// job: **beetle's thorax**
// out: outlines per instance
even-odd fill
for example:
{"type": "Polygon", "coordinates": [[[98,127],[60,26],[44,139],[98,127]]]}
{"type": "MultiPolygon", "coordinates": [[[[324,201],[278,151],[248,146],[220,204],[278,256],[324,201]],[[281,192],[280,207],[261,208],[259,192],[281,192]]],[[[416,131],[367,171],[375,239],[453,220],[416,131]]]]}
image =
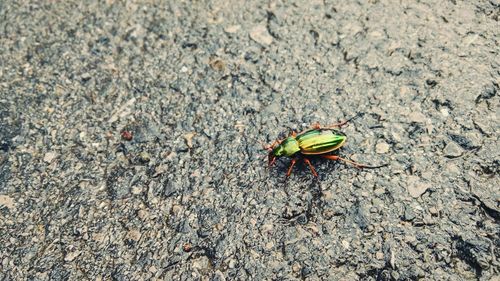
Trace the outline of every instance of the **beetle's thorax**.
{"type": "Polygon", "coordinates": [[[298,141],[293,137],[289,137],[284,140],[278,146],[274,148],[273,153],[274,155],[278,157],[283,156],[291,156],[300,151],[300,149],[298,141]]]}

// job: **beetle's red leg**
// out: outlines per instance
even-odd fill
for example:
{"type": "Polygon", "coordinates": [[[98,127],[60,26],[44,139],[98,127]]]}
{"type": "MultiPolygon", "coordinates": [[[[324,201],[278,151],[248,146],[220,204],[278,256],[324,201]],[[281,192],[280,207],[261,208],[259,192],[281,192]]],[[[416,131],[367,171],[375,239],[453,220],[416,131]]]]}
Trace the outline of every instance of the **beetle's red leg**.
{"type": "MultiPolygon", "coordinates": [[[[342,127],[343,126],[348,123],[348,120],[345,121],[327,126],[323,127],[317,122],[313,124],[312,124],[311,128],[316,130],[327,129],[338,129],[342,127]]],[[[312,129],[308,129],[303,131],[295,135],[300,135],[306,132],[311,130],[312,129]]]]}
{"type": "Polygon", "coordinates": [[[287,172],[286,176],[289,177],[295,164],[297,160],[297,158],[296,160],[295,158],[291,160],[291,163],[287,172]]]}
{"type": "Polygon", "coordinates": [[[314,168],[309,159],[305,158],[304,157],[304,162],[308,165],[312,173],[315,177],[318,177],[318,175],[314,168]]]}
{"type": "Polygon", "coordinates": [[[335,155],[321,155],[321,157],[332,160],[338,160],[343,161],[356,167],[356,168],[363,169],[361,168],[372,169],[379,168],[388,166],[390,164],[383,164],[375,166],[371,166],[363,164],[358,163],[335,155]]]}
{"type": "Polygon", "coordinates": [[[323,127],[318,123],[313,124],[312,127],[314,129],[329,129],[340,128],[348,123],[348,120],[346,120],[335,124],[333,124],[323,127]]]}
{"type": "Polygon", "coordinates": [[[263,147],[263,149],[268,150],[269,150],[275,146],[283,141],[284,140],[275,140],[272,144],[268,145],[266,145],[262,143],[261,143],[263,147]]]}
{"type": "Polygon", "coordinates": [[[318,122],[317,122],[311,125],[313,126],[310,126],[314,129],[321,129],[320,123],[318,122]]]}
{"type": "Polygon", "coordinates": [[[339,161],[337,160],[343,161],[352,165],[359,169],[363,168],[368,167],[368,166],[358,163],[355,162],[344,158],[342,158],[336,155],[321,155],[321,157],[332,160],[334,160],[339,161]]]}

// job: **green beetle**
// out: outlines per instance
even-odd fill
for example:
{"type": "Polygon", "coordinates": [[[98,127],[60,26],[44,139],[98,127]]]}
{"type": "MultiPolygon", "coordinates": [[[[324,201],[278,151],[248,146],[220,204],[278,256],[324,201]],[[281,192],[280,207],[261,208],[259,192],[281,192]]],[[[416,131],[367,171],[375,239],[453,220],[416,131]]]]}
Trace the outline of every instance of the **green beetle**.
{"type": "Polygon", "coordinates": [[[358,163],[329,153],[337,150],[345,144],[346,138],[345,134],[337,130],[347,123],[346,121],[326,127],[322,127],[317,124],[310,129],[299,133],[292,132],[290,136],[282,140],[277,140],[272,144],[263,148],[269,151],[268,158],[269,166],[273,165],[279,157],[288,157],[292,158],[291,163],[288,169],[286,176],[290,176],[292,169],[297,161],[301,159],[308,165],[313,175],[317,177],[318,175],[311,163],[308,157],[313,156],[318,156],[332,160],[339,160],[350,164],[358,168],[376,168],[384,166],[370,166],[358,163]]]}

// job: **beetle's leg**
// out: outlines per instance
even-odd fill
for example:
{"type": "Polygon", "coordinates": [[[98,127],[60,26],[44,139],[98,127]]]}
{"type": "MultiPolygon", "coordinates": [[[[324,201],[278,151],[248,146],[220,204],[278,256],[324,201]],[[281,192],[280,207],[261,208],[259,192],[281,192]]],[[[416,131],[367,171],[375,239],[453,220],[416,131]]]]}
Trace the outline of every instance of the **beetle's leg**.
{"type": "Polygon", "coordinates": [[[291,160],[291,163],[287,172],[286,177],[289,177],[295,164],[297,160],[296,158],[295,158],[291,160]]]}
{"type": "Polygon", "coordinates": [[[321,155],[321,157],[332,160],[338,160],[343,161],[352,165],[359,169],[365,168],[368,169],[374,169],[388,166],[390,164],[383,164],[375,166],[371,166],[364,164],[358,163],[351,160],[346,159],[335,155],[321,155]]]}
{"type": "MultiPolygon", "coordinates": [[[[333,124],[323,127],[317,122],[312,125],[311,128],[316,130],[327,129],[338,129],[347,124],[348,122],[348,120],[344,121],[339,123],[333,124]]],[[[312,129],[307,129],[303,131],[300,132],[295,135],[300,135],[305,133],[306,132],[311,130],[312,129]]]]}
{"type": "Polygon", "coordinates": [[[335,124],[333,124],[323,127],[318,123],[313,124],[312,127],[314,129],[318,129],[316,130],[323,129],[331,129],[340,128],[348,123],[348,120],[346,120],[335,124]]]}
{"type": "Polygon", "coordinates": [[[305,158],[304,157],[304,162],[308,165],[312,173],[315,177],[318,177],[318,175],[314,168],[309,159],[305,158]]]}
{"type": "Polygon", "coordinates": [[[271,167],[276,161],[277,157],[273,157],[271,160],[270,162],[269,160],[268,166],[271,167]]]}
{"type": "Polygon", "coordinates": [[[263,143],[261,143],[264,150],[269,150],[273,148],[275,146],[283,141],[284,140],[275,140],[272,144],[268,145],[266,145],[263,143]]]}
{"type": "Polygon", "coordinates": [[[321,155],[321,157],[332,160],[334,160],[339,161],[337,160],[343,161],[352,165],[359,169],[364,168],[368,168],[369,166],[358,163],[344,158],[342,158],[336,155],[321,155]]]}

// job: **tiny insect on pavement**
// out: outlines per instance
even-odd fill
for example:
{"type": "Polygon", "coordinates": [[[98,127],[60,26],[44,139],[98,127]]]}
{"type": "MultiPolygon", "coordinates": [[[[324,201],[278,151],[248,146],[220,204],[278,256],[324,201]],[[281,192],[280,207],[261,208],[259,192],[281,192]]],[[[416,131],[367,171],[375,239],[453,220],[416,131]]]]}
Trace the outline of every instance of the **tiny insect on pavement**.
{"type": "Polygon", "coordinates": [[[339,149],[346,143],[346,135],[338,130],[346,125],[348,121],[344,121],[326,127],[322,127],[318,124],[313,125],[312,128],[299,133],[293,132],[285,139],[277,140],[270,145],[262,147],[268,151],[268,163],[271,167],[279,157],[288,157],[292,159],[286,175],[288,178],[291,174],[293,168],[297,161],[302,160],[308,165],[313,175],[317,178],[318,174],[309,159],[312,155],[332,160],[341,161],[349,164],[359,169],[366,168],[378,168],[387,166],[387,164],[376,166],[372,166],[361,164],[331,153],[339,149]]]}

